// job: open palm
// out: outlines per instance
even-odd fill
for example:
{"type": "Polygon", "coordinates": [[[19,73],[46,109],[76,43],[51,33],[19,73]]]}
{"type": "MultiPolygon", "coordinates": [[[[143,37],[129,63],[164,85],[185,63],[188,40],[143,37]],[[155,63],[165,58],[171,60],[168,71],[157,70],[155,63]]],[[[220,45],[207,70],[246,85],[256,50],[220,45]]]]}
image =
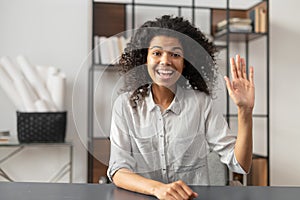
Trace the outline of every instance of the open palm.
{"type": "Polygon", "coordinates": [[[247,77],[245,60],[238,55],[237,55],[235,61],[234,58],[230,58],[231,68],[232,82],[228,77],[224,76],[226,82],[227,88],[230,96],[236,105],[240,108],[253,109],[254,105],[255,94],[255,90],[253,77],[254,72],[253,67],[250,67],[249,74],[249,80],[247,77]]]}

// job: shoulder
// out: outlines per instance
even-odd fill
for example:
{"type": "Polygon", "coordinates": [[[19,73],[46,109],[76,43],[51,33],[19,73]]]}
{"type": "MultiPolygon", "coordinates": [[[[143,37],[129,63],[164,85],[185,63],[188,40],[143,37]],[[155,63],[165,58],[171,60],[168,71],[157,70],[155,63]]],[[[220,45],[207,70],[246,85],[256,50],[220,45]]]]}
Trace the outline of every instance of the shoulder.
{"type": "Polygon", "coordinates": [[[113,103],[113,110],[116,111],[120,112],[124,109],[129,106],[129,99],[131,94],[129,92],[125,92],[120,94],[119,94],[113,103]]]}
{"type": "Polygon", "coordinates": [[[195,102],[196,100],[197,102],[200,101],[203,105],[204,101],[205,103],[209,103],[211,100],[211,96],[206,94],[207,93],[202,92],[198,90],[188,89],[182,88],[181,90],[183,94],[183,98],[189,101],[195,102]]]}

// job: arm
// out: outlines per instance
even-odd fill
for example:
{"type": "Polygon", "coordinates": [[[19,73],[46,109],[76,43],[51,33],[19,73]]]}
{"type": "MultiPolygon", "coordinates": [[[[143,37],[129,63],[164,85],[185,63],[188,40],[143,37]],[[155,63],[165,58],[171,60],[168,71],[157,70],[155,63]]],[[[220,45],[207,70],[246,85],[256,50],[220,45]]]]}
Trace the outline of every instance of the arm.
{"type": "Polygon", "coordinates": [[[197,197],[197,193],[193,192],[185,183],[181,181],[177,181],[169,184],[165,184],[157,181],[145,178],[128,170],[129,169],[122,168],[115,173],[112,179],[115,184],[119,187],[132,191],[149,195],[155,196],[159,199],[191,199],[197,197]]]}
{"type": "Polygon", "coordinates": [[[227,76],[225,79],[227,87],[230,96],[237,106],[238,108],[238,134],[235,146],[234,152],[237,160],[242,167],[246,172],[249,172],[251,166],[252,160],[252,113],[254,105],[254,90],[255,92],[253,77],[253,67],[250,67],[249,80],[247,78],[245,60],[241,58],[238,54],[235,61],[232,57],[231,60],[231,65],[232,83],[227,76]]]}

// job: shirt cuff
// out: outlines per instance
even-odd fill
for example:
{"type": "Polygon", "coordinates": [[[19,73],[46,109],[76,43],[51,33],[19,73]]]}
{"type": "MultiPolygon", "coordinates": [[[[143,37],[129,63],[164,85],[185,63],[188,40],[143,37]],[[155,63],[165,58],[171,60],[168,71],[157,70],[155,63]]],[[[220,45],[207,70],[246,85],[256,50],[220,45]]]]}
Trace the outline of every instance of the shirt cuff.
{"type": "Polygon", "coordinates": [[[107,174],[108,177],[111,182],[113,182],[112,178],[113,176],[119,169],[124,168],[125,168],[132,171],[134,170],[127,164],[125,163],[115,163],[117,162],[114,163],[108,167],[107,174]]]}
{"type": "Polygon", "coordinates": [[[232,165],[233,165],[231,169],[231,167],[229,167],[230,170],[236,173],[241,174],[248,174],[241,166],[237,160],[235,154],[233,154],[233,158],[232,165]]]}

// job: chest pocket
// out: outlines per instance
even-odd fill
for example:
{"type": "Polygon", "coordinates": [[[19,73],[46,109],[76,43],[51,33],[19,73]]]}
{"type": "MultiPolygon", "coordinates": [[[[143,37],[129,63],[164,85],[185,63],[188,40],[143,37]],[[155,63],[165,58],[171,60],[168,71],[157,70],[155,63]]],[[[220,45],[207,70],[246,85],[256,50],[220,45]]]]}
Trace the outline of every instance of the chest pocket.
{"type": "Polygon", "coordinates": [[[132,148],[132,152],[135,153],[139,153],[147,155],[147,154],[152,153],[158,150],[158,139],[157,135],[152,127],[147,127],[149,128],[143,128],[134,132],[130,132],[131,142],[132,148]]]}

